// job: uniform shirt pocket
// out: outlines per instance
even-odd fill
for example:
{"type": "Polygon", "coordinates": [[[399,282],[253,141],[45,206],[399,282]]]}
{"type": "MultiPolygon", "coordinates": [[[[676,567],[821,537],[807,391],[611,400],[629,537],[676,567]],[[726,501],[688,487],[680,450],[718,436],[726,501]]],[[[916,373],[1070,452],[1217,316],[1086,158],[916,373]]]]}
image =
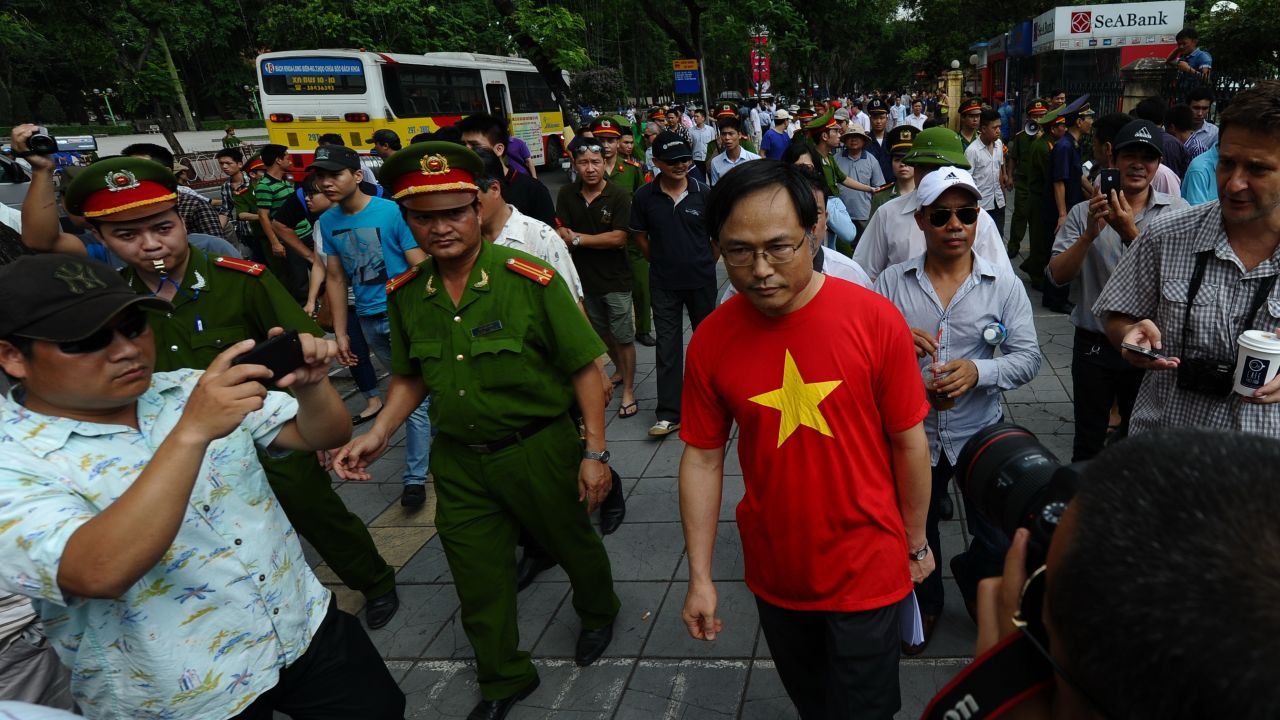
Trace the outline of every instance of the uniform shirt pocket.
{"type": "Polygon", "coordinates": [[[191,342],[193,349],[204,350],[211,350],[220,352],[226,348],[250,337],[244,326],[222,326],[214,328],[206,328],[191,335],[191,342]]]}
{"type": "Polygon", "coordinates": [[[483,387],[490,388],[521,387],[533,382],[526,359],[523,355],[524,338],[509,336],[505,337],[486,337],[474,340],[471,344],[472,360],[476,377],[483,387]]]}

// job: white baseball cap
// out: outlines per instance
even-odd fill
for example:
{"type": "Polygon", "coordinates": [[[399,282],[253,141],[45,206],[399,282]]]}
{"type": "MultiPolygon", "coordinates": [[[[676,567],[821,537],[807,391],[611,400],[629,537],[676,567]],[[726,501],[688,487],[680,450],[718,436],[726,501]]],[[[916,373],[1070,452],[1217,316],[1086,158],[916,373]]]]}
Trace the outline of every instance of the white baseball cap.
{"type": "Polygon", "coordinates": [[[787,110],[783,109],[778,109],[774,114],[774,120],[788,120],[792,118],[791,114],[787,110]]]}
{"type": "Polygon", "coordinates": [[[917,191],[922,207],[930,205],[936,201],[944,192],[953,187],[961,187],[969,191],[976,199],[981,200],[981,195],[969,171],[955,166],[942,166],[926,175],[920,183],[917,191]]]}

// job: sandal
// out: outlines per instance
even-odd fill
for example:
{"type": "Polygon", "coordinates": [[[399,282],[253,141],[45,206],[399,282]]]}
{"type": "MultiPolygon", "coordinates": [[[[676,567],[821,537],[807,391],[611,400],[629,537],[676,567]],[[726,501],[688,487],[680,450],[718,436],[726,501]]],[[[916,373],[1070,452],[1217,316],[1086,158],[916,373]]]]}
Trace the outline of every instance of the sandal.
{"type": "Polygon", "coordinates": [[[633,403],[622,404],[618,411],[618,417],[623,418],[629,418],[635,416],[638,412],[638,402],[631,402],[633,403]]]}

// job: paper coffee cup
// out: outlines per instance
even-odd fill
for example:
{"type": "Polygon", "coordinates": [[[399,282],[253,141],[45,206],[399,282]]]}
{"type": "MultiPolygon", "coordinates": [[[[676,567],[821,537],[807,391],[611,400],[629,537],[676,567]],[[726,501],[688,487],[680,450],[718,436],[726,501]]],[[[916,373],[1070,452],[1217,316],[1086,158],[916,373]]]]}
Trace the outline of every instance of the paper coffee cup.
{"type": "Polygon", "coordinates": [[[1255,330],[1247,330],[1238,337],[1238,356],[1235,372],[1235,392],[1244,396],[1251,397],[1255,391],[1270,382],[1280,369],[1280,338],[1275,333],[1255,330]]]}

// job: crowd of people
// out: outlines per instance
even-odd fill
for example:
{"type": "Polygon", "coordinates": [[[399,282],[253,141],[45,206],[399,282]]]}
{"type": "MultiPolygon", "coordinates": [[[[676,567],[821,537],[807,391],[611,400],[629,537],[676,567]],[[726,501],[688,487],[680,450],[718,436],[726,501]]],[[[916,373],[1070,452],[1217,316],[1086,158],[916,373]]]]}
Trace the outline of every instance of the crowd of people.
{"type": "MultiPolygon", "coordinates": [[[[597,116],[567,144],[574,174],[554,200],[502,118],[476,114],[405,143],[390,129],[373,135],[376,170],[336,135],[322,136],[299,182],[287,147],[268,144],[250,158],[232,141],[216,154],[226,178],[216,208],[178,182],[167,149],[140,144],[53,181],[54,163],[26,146],[36,125],[15,126],[11,143],[34,177],[21,211],[1,215],[0,368],[13,387],[0,405],[0,561],[0,697],[75,710],[89,717],[403,718],[406,701],[357,619],[339,610],[300,553],[304,537],[345,585],[366,596],[365,625],[382,628],[399,610],[394,571],[334,491],[330,478],[364,481],[400,426],[407,428],[401,505],[420,509],[434,483],[436,524],[458,597],[481,695],[469,718],[501,718],[538,688],[539,676],[518,635],[517,594],[551,565],[565,568],[580,624],[574,662],[591,666],[609,647],[620,605],[603,539],[625,520],[626,502],[607,447],[605,411],[616,394],[619,423],[638,416],[635,342],[655,347],[657,398],[647,435],[684,441],[678,484],[690,576],[682,614],[691,637],[712,642],[723,631],[712,569],[728,443],[735,424],[746,495],[736,510],[747,577],[774,664],[801,718],[892,717],[900,708],[899,659],[926,649],[944,612],[939,522],[956,514],[947,491],[968,440],[1002,419],[1001,394],[1032,382],[1042,363],[1029,286],[1076,327],[1072,372],[1076,462],[1121,442],[1150,450],[1170,427],[1231,432],[1245,454],[1271,455],[1236,435],[1280,439],[1278,373],[1236,360],[1240,336],[1280,344],[1280,81],[1242,90],[1211,124],[1212,95],[1195,87],[1184,105],[1150,99],[1133,112],[1095,115],[1087,97],[1055,92],[1028,104],[1023,125],[1003,98],[962,100],[953,132],[944,95],[852,98],[781,108],[762,97],[744,115],[737,106],[597,116]],[[333,363],[349,367],[366,405],[350,414],[328,379],[333,363]],[[730,283],[718,298],[717,263],[730,283]],[[1031,250],[1015,271],[1025,233],[1031,250]],[[373,360],[391,376],[381,389],[373,360]]],[[[968,550],[946,560],[971,618],[1007,595],[1026,545],[965,498],[968,550]]],[[[1079,672],[1071,689],[1101,710],[1120,707],[1103,674],[1079,672]]],[[[1101,532],[1097,498],[1070,542],[1101,532]]],[[[1092,655],[1072,640],[1062,656],[1073,670],[1092,655]]],[[[1016,632],[992,610],[983,637],[1016,632]]],[[[1051,597],[1082,599],[1060,580],[1051,597]]],[[[1055,623],[1082,621],[1054,604],[1055,623]]]]}

